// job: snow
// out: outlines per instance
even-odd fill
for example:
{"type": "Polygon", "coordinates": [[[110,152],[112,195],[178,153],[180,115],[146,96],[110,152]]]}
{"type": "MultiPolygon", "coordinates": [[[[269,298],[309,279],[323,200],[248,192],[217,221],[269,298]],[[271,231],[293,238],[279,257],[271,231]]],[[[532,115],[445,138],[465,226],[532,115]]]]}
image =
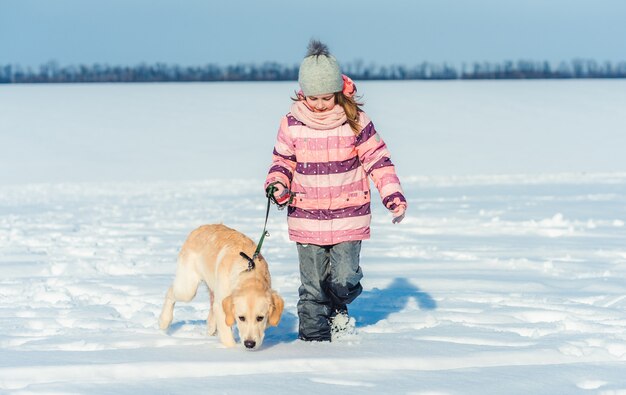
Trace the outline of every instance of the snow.
{"type": "Polygon", "coordinates": [[[275,287],[287,302],[280,326],[269,329],[262,350],[224,349],[216,338],[206,336],[207,292],[199,292],[193,302],[176,304],[173,326],[164,334],[156,325],[164,297],[174,274],[176,255],[187,234],[199,224],[223,222],[258,240],[262,229],[266,204],[261,189],[279,119],[294,88],[289,84],[201,84],[6,86],[0,93],[0,376],[0,393],[88,393],[92,394],[215,393],[242,394],[342,393],[471,394],[625,394],[626,357],[626,162],[623,157],[626,95],[624,81],[518,81],[514,82],[361,83],[358,89],[372,99],[365,104],[393,153],[410,205],[405,221],[395,226],[379,202],[373,205],[372,239],[363,243],[364,292],[349,308],[358,332],[331,344],[304,343],[296,340],[298,271],[295,246],[288,240],[284,213],[272,209],[264,248],[275,287]],[[258,103],[247,113],[247,103],[258,103]]]}

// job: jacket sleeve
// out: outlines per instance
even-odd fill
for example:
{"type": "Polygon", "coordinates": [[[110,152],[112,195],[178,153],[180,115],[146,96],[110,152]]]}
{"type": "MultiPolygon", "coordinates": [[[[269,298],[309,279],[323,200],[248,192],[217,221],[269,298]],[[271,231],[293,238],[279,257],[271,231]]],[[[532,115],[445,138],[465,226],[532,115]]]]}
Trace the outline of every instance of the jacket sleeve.
{"type": "Polygon", "coordinates": [[[367,174],[373,181],[381,196],[383,205],[390,210],[394,210],[397,206],[402,205],[407,206],[407,202],[404,195],[399,179],[396,174],[394,166],[390,158],[390,154],[385,143],[375,129],[373,124],[365,114],[362,113],[360,123],[365,126],[357,136],[355,145],[360,160],[367,174]]]}
{"type": "Polygon", "coordinates": [[[282,182],[289,190],[296,166],[296,160],[294,144],[289,132],[287,116],[282,119],[279,129],[276,143],[273,152],[272,164],[269,170],[264,186],[265,189],[270,184],[277,181],[282,182]]]}

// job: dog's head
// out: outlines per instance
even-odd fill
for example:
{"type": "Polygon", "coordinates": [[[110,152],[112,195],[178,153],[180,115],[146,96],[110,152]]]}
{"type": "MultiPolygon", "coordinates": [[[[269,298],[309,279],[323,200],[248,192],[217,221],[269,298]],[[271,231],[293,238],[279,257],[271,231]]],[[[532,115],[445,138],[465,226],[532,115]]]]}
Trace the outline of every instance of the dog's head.
{"type": "Polygon", "coordinates": [[[266,328],[270,326],[277,326],[280,320],[284,307],[284,301],[276,292],[270,289],[262,289],[262,287],[247,287],[238,290],[223,300],[222,305],[225,315],[226,324],[232,327],[236,322],[241,343],[249,350],[255,350],[259,348],[263,341],[266,328]]]}

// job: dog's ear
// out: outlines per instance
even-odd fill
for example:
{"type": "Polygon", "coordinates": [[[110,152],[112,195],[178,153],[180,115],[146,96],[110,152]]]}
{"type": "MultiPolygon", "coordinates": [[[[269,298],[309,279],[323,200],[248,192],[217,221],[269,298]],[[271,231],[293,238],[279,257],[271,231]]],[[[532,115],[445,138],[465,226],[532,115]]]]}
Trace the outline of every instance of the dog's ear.
{"type": "Polygon", "coordinates": [[[235,322],[233,299],[232,295],[229,296],[223,299],[222,303],[222,307],[225,314],[225,322],[227,326],[231,327],[233,326],[235,322]]]}
{"type": "Polygon", "coordinates": [[[280,320],[284,307],[284,303],[283,299],[279,296],[277,292],[272,291],[272,305],[271,303],[270,313],[268,321],[271,326],[277,326],[280,320]]]}

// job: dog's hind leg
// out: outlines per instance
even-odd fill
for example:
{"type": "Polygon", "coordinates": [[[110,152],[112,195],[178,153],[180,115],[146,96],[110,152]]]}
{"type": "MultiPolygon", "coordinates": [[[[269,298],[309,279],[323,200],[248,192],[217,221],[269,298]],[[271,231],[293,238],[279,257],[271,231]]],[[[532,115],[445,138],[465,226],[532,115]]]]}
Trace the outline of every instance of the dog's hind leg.
{"type": "Polygon", "coordinates": [[[166,330],[172,322],[173,316],[173,311],[175,300],[173,296],[173,287],[170,287],[167,292],[161,314],[159,320],[159,326],[161,330],[166,330]]]}
{"type": "Polygon", "coordinates": [[[195,296],[201,279],[189,265],[186,265],[184,261],[179,260],[175,278],[173,284],[168,290],[165,299],[161,315],[159,319],[159,327],[163,330],[167,329],[171,323],[173,318],[173,311],[175,303],[180,301],[185,302],[191,301],[195,296]]]}

